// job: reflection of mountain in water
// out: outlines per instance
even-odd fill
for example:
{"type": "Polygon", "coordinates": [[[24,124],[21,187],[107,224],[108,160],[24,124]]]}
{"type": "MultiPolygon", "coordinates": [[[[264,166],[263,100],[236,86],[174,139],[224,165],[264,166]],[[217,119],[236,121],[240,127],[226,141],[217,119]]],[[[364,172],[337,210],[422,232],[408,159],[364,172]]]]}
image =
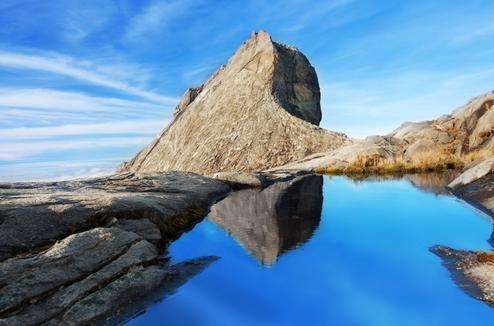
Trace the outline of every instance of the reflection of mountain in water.
{"type": "Polygon", "coordinates": [[[439,173],[433,173],[411,174],[405,176],[405,180],[406,179],[414,186],[426,192],[433,193],[439,195],[448,195],[451,193],[447,190],[446,186],[451,182],[458,176],[459,172],[451,170],[439,173]]]}
{"type": "Polygon", "coordinates": [[[322,176],[307,176],[294,179],[290,181],[276,183],[262,190],[254,189],[248,189],[235,192],[225,199],[212,207],[209,218],[228,232],[263,264],[270,265],[276,261],[278,256],[308,240],[312,235],[319,225],[323,201],[322,190],[323,180],[322,176]]]}

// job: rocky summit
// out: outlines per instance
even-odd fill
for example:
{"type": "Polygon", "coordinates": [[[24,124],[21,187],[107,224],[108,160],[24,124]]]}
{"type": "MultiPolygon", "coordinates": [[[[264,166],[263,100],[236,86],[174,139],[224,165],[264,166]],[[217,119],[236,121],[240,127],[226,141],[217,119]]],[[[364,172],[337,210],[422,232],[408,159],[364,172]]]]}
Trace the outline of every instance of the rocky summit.
{"type": "Polygon", "coordinates": [[[274,42],[267,32],[261,31],[253,34],[236,52],[225,65],[220,68],[201,86],[187,90],[174,113],[174,119],[157,137],[150,145],[141,151],[131,160],[123,164],[121,171],[150,172],[176,170],[189,171],[204,174],[226,171],[259,171],[279,166],[317,152],[328,151],[339,147],[348,141],[347,137],[341,133],[329,132],[317,126],[321,120],[320,91],[316,73],[306,57],[295,48],[274,42]]]}

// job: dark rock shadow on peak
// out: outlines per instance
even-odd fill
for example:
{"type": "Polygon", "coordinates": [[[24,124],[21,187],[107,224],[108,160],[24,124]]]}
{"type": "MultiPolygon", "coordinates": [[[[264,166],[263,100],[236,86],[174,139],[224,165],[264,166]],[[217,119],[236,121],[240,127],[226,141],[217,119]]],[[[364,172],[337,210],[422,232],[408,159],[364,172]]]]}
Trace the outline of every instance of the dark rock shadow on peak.
{"type": "Polygon", "coordinates": [[[275,263],[280,255],[303,244],[310,239],[320,223],[323,199],[323,176],[310,175],[299,177],[289,181],[276,183],[264,189],[246,189],[235,192],[212,207],[208,218],[213,221],[234,237],[243,247],[264,265],[271,265],[275,263]]]}

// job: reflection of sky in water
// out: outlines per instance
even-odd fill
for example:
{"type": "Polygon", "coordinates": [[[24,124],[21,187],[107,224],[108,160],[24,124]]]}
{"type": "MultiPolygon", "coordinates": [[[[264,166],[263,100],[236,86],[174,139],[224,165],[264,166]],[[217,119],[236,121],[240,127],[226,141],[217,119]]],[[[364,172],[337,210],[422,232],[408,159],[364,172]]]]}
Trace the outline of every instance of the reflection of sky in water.
{"type": "Polygon", "coordinates": [[[171,246],[170,252],[175,262],[203,255],[217,255],[222,258],[179,289],[175,294],[149,309],[147,313],[132,321],[136,325],[162,324],[173,325],[249,325],[338,324],[353,325],[440,325],[451,324],[485,325],[494,319],[494,309],[466,295],[453,283],[438,257],[428,251],[429,246],[439,244],[461,249],[489,249],[488,241],[492,229],[490,221],[470,207],[451,197],[422,192],[405,181],[365,182],[356,184],[341,177],[329,179],[325,177],[323,210],[320,225],[310,240],[302,246],[282,255],[276,264],[265,268],[221,229],[207,219],[171,246]]]}

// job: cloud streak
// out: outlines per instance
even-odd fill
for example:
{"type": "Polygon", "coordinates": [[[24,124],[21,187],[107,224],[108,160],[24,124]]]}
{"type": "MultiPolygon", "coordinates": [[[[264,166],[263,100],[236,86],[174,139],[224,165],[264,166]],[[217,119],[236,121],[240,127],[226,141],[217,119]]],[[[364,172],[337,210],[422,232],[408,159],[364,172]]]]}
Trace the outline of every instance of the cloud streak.
{"type": "Polygon", "coordinates": [[[83,113],[94,111],[136,110],[140,111],[149,110],[163,110],[164,107],[155,103],[133,101],[110,97],[100,97],[92,96],[77,92],[70,92],[39,88],[0,88],[0,107],[40,109],[53,111],[57,110],[66,111],[75,111],[83,113]]]}
{"type": "Polygon", "coordinates": [[[184,14],[191,7],[192,3],[190,0],[184,0],[180,1],[156,1],[152,3],[132,19],[128,27],[125,37],[128,40],[134,41],[145,37],[147,34],[162,30],[175,19],[184,14]]]}
{"type": "Polygon", "coordinates": [[[142,120],[138,121],[132,120],[126,121],[114,121],[105,123],[87,124],[70,124],[54,126],[29,128],[29,127],[16,128],[0,129],[0,137],[4,140],[10,138],[37,138],[48,137],[71,136],[94,135],[117,134],[130,134],[153,135],[162,128],[164,127],[164,122],[155,120],[142,120]]]}
{"type": "MultiPolygon", "coordinates": [[[[101,86],[120,91],[157,103],[172,105],[178,102],[178,98],[162,96],[150,91],[135,87],[126,82],[113,79],[112,76],[103,74],[97,72],[98,69],[89,70],[83,66],[87,66],[87,62],[82,63],[72,58],[58,55],[50,56],[30,55],[0,51],[0,66],[18,69],[38,70],[69,77],[92,84],[101,86]]],[[[105,70],[103,68],[98,70],[105,70]]]]}
{"type": "Polygon", "coordinates": [[[118,138],[104,138],[84,140],[62,140],[40,141],[35,141],[21,142],[17,141],[0,143],[2,149],[0,152],[0,161],[13,161],[35,156],[43,153],[52,152],[57,152],[71,150],[82,150],[107,148],[130,147],[142,146],[150,140],[150,137],[122,137],[118,138]]]}

